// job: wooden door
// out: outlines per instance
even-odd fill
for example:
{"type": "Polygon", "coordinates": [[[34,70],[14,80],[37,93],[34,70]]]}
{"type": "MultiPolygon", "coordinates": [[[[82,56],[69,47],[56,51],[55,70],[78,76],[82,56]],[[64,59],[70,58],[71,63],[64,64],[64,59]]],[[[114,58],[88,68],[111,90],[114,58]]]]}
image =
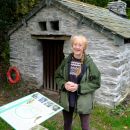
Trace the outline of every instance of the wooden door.
{"type": "Polygon", "coordinates": [[[63,47],[64,41],[60,40],[43,40],[43,85],[44,89],[48,90],[57,91],[58,91],[58,88],[54,80],[54,75],[55,71],[60,64],[64,57],[63,51],[63,47]]]}

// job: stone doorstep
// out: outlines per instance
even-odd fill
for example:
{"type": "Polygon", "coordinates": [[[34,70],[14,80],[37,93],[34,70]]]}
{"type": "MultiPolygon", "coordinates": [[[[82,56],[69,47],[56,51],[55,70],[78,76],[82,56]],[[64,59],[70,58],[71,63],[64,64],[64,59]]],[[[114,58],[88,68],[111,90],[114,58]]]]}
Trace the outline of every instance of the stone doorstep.
{"type": "Polygon", "coordinates": [[[48,129],[40,125],[38,125],[34,127],[29,130],[48,130],[48,129]]]}

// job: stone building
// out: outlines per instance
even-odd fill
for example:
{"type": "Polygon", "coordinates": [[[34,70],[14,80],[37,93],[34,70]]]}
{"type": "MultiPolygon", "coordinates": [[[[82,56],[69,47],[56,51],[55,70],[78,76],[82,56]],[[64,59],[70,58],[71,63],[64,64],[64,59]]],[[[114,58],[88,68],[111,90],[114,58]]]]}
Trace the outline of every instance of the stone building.
{"type": "Polygon", "coordinates": [[[121,17],[115,14],[107,9],[88,4],[73,0],[42,0],[32,11],[9,32],[10,40],[10,62],[11,66],[16,66],[20,71],[23,80],[31,82],[39,88],[42,86],[48,90],[57,91],[57,87],[55,83],[53,78],[55,70],[60,63],[64,56],[67,56],[71,49],[69,42],[70,36],[74,34],[82,34],[87,37],[89,42],[89,46],[86,52],[90,54],[93,59],[96,63],[102,74],[102,79],[101,88],[96,91],[95,96],[95,100],[97,103],[112,107],[116,105],[125,98],[129,91],[130,87],[130,20],[121,17]]]}

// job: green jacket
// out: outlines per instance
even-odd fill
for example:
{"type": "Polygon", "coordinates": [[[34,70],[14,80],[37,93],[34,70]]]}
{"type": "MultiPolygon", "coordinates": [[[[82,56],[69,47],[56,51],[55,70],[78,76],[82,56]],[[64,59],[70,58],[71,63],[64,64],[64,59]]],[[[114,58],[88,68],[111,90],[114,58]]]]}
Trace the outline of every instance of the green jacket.
{"type": "MultiPolygon", "coordinates": [[[[78,91],[77,92],[78,96],[76,106],[75,108],[75,112],[83,114],[87,114],[91,113],[91,111],[93,107],[93,100],[94,96],[93,96],[96,89],[98,89],[100,87],[101,79],[100,73],[97,67],[90,56],[89,55],[85,55],[84,61],[83,64],[86,64],[87,68],[87,69],[83,75],[79,85],[78,91]]],[[[68,57],[63,60],[61,64],[58,68],[55,73],[55,80],[59,88],[60,92],[60,97],[59,102],[62,107],[67,111],[69,111],[69,107],[68,92],[69,91],[65,90],[64,85],[68,80],[68,69],[69,63],[71,59],[71,55],[68,56],[68,57]]]]}

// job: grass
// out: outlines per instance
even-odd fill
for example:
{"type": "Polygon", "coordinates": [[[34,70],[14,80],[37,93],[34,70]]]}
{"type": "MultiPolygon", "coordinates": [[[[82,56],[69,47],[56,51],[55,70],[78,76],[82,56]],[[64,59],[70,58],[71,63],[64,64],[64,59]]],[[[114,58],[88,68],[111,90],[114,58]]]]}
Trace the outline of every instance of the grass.
{"type": "MultiPolygon", "coordinates": [[[[120,105],[114,109],[109,109],[102,106],[96,105],[94,109],[92,115],[91,113],[90,124],[91,130],[130,130],[130,108],[129,110],[130,105],[126,107],[123,109],[122,110],[122,105],[120,105]]],[[[49,120],[42,124],[46,127],[50,129],[48,130],[63,130],[62,124],[64,124],[60,121],[59,123],[58,121],[55,116],[54,118],[53,116],[53,118],[49,120]],[[52,125],[53,124],[55,125],[52,125]]],[[[73,130],[81,130],[80,125],[80,121],[78,115],[74,121],[73,128],[73,130]]],[[[60,115],[59,120],[63,119],[62,118],[62,115],[60,115]]]]}
{"type": "MultiPolygon", "coordinates": [[[[90,122],[91,130],[130,130],[130,105],[126,106],[128,107],[123,107],[123,105],[120,105],[118,106],[114,109],[109,109],[102,106],[96,105],[94,109],[92,115],[91,113],[90,122]]],[[[61,113],[59,113],[48,120],[41,124],[42,125],[50,130],[63,130],[63,118],[61,113]]],[[[6,122],[1,119],[0,120],[0,130],[13,130],[6,122]]],[[[73,124],[73,130],[81,130],[80,125],[80,121],[78,116],[75,117],[73,124]]]]}
{"type": "Polygon", "coordinates": [[[94,127],[99,130],[129,130],[130,128],[130,113],[129,109],[125,107],[126,108],[122,109],[122,105],[119,106],[112,110],[108,109],[105,108],[100,106],[96,106],[96,108],[94,110],[92,115],[91,126],[94,127]]]}

